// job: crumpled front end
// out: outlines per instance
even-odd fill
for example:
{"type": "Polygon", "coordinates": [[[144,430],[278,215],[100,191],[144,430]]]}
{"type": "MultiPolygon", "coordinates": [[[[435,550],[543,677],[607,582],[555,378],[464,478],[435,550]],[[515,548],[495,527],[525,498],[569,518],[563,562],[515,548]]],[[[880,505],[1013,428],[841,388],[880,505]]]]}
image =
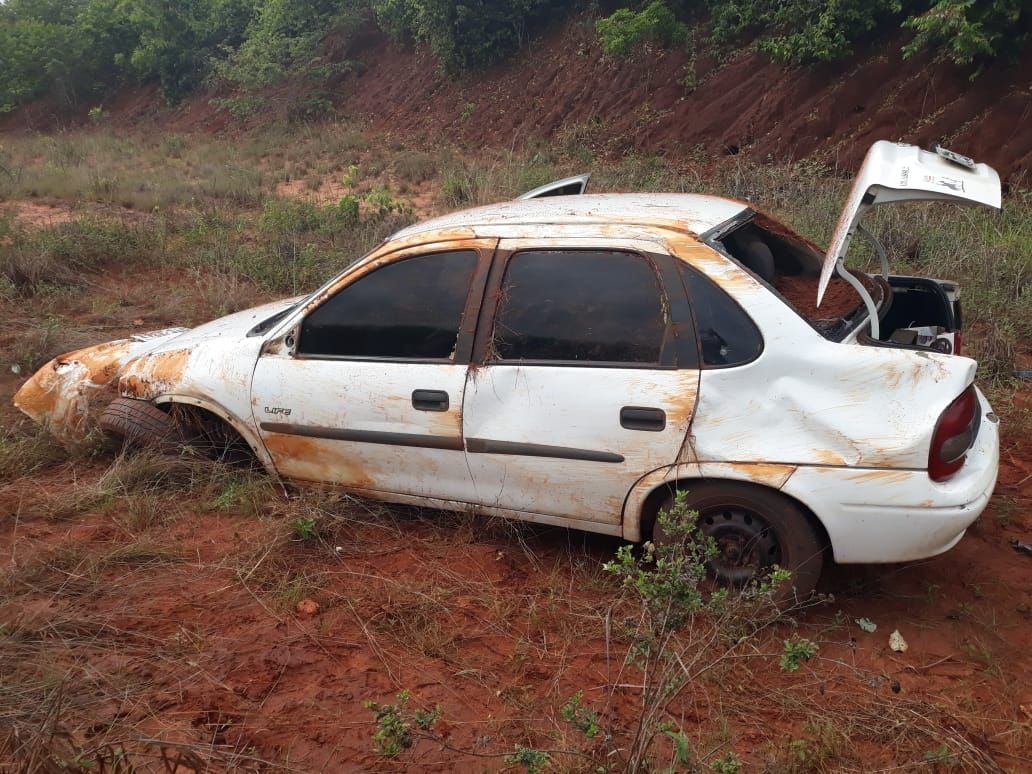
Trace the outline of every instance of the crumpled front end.
{"type": "Polygon", "coordinates": [[[113,341],[81,349],[58,356],[39,369],[14,395],[14,405],[35,421],[48,427],[57,437],[73,437],[82,434],[88,428],[90,419],[96,414],[95,407],[102,405],[115,396],[118,379],[125,364],[156,346],[161,341],[180,334],[186,330],[179,328],[113,341]]]}

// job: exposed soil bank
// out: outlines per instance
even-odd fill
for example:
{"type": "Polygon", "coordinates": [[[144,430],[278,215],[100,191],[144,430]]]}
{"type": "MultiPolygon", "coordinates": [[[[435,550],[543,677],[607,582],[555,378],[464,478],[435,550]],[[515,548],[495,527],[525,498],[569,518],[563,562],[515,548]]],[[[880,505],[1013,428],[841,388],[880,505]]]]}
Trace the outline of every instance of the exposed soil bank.
{"type": "Polygon", "coordinates": [[[996,63],[971,81],[967,72],[924,55],[904,61],[899,49],[908,39],[901,34],[838,66],[791,68],[775,65],[758,53],[745,52],[722,66],[708,56],[694,61],[683,51],[643,55],[624,61],[604,57],[588,26],[574,21],[562,32],[536,45],[516,62],[473,79],[454,81],[441,73],[427,51],[408,52],[387,46],[371,46],[359,55],[366,66],[341,104],[348,113],[367,117],[376,128],[393,132],[438,135],[478,145],[513,146],[534,138],[565,139],[586,144],[597,151],[697,152],[700,148],[711,154],[732,154],[747,149],[756,157],[797,158],[814,155],[851,172],[875,139],[903,140],[924,146],[936,140],[994,166],[1004,176],[1013,178],[1032,169],[1032,50],[1016,64],[996,63]],[[693,72],[697,86],[693,92],[684,85],[693,72]]]}
{"type": "MultiPolygon", "coordinates": [[[[937,141],[994,166],[1005,178],[1020,182],[1032,167],[1032,50],[1016,62],[996,62],[972,80],[969,71],[935,60],[929,53],[904,61],[900,49],[909,36],[898,34],[840,64],[797,69],[773,64],[764,56],[746,49],[723,65],[708,53],[704,33],[698,34],[694,57],[685,50],[641,53],[627,60],[604,57],[589,20],[581,16],[537,42],[509,64],[457,79],[443,74],[429,50],[400,48],[373,34],[348,50],[341,46],[333,56],[360,61],[359,74],[324,84],[281,84],[266,91],[264,108],[241,125],[204,93],[175,108],[164,107],[156,87],[122,92],[104,104],[113,125],[160,125],[164,131],[219,132],[255,127],[289,115],[291,106],[311,92],[331,97],[340,116],[367,120],[374,130],[425,140],[446,139],[449,145],[512,147],[542,139],[601,155],[616,155],[633,150],[650,153],[731,155],[748,150],[754,157],[781,160],[814,156],[843,171],[852,172],[875,139],[903,140],[924,146],[937,141]]],[[[53,129],[66,120],[41,103],[0,119],[0,131],[53,129]]],[[[86,105],[75,120],[87,125],[86,105]]]]}

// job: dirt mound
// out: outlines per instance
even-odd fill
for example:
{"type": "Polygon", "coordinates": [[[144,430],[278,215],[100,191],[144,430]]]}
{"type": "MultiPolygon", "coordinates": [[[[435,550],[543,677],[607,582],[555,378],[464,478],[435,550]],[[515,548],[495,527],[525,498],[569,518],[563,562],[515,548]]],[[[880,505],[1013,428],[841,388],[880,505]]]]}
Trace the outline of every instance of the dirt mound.
{"type": "Polygon", "coordinates": [[[661,52],[620,60],[604,57],[590,27],[576,19],[561,32],[534,45],[515,62],[476,77],[454,80],[441,73],[429,52],[377,45],[357,54],[365,66],[340,103],[346,114],[367,117],[375,128],[390,132],[446,137],[475,145],[513,146],[541,137],[579,143],[596,153],[627,151],[734,154],[746,149],[759,158],[785,159],[816,155],[838,168],[852,171],[875,139],[903,140],[923,145],[937,140],[996,167],[1003,176],[1014,178],[1032,169],[1032,50],[1017,64],[997,62],[971,81],[968,72],[924,55],[903,61],[900,49],[906,39],[902,34],[840,65],[793,69],[774,64],[758,53],[745,51],[723,65],[707,55],[694,60],[685,51],[661,52]]]}

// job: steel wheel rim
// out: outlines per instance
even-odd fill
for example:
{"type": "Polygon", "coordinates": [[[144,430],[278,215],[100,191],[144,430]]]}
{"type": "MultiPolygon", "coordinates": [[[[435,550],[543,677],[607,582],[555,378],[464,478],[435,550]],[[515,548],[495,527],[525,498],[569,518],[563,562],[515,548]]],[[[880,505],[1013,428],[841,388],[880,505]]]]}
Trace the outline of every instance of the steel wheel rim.
{"type": "Polygon", "coordinates": [[[770,524],[755,512],[742,506],[726,505],[706,509],[699,517],[698,526],[703,534],[715,541],[718,554],[706,564],[719,582],[740,585],[747,582],[772,565],[781,563],[781,548],[774,531],[770,524]]]}

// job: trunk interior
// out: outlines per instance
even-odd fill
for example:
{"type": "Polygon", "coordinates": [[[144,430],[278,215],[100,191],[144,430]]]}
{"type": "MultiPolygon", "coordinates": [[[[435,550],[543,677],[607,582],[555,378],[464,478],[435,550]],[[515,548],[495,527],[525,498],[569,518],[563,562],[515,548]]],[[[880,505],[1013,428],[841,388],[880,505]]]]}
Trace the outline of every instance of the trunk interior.
{"type": "MultiPolygon", "coordinates": [[[[820,248],[760,213],[756,213],[751,219],[723,235],[714,244],[768,285],[792,308],[826,338],[839,342],[867,318],[867,310],[858,292],[841,277],[833,277],[820,307],[816,307],[816,296],[823,254],[820,248]]],[[[960,307],[957,288],[952,283],[917,277],[890,276],[887,283],[883,278],[856,271],[854,275],[871,295],[879,310],[880,329],[877,341],[866,334],[859,337],[862,342],[876,345],[914,347],[944,352],[956,351],[956,334],[961,328],[960,307]]]]}

